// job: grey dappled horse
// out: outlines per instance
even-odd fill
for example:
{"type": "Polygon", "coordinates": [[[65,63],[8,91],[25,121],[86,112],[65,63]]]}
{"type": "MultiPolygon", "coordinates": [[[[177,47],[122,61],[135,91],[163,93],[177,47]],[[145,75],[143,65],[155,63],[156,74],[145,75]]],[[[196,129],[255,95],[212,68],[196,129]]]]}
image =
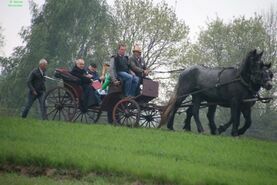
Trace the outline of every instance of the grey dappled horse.
{"type": "MultiPolygon", "coordinates": [[[[227,123],[222,125],[217,129],[214,121],[214,117],[217,105],[215,104],[211,104],[214,102],[207,102],[209,103],[207,117],[209,121],[209,125],[211,133],[212,134],[220,134],[226,130],[232,123],[232,119],[230,119],[227,123]]],[[[255,101],[248,101],[250,102],[245,102],[240,105],[241,107],[241,112],[243,115],[245,120],[245,124],[238,131],[239,135],[240,135],[244,134],[246,130],[250,127],[252,122],[251,120],[251,116],[249,111],[249,107],[252,107],[255,103],[255,101]]],[[[263,80],[263,84],[269,84],[271,83],[273,78],[273,74],[271,70],[270,71],[271,64],[264,64],[262,61],[260,65],[261,73],[260,71],[260,76],[263,80]]],[[[186,131],[191,131],[191,119],[193,115],[193,106],[189,106],[189,107],[186,111],[186,117],[184,121],[184,125],[183,129],[188,130],[186,131]]],[[[258,95],[253,92],[253,99],[257,98],[258,95]]],[[[224,105],[220,105],[223,106],[224,108],[224,105]]]]}
{"type": "Polygon", "coordinates": [[[251,107],[253,106],[253,102],[246,103],[242,100],[251,98],[263,87],[269,91],[272,87],[272,80],[266,71],[270,68],[271,64],[264,64],[261,60],[263,52],[259,53],[255,50],[249,52],[238,68],[209,68],[201,66],[194,66],[187,69],[182,72],[179,77],[178,82],[175,88],[175,93],[171,98],[166,106],[162,116],[161,125],[167,123],[167,127],[173,130],[174,117],[176,112],[187,96],[192,95],[192,114],[195,120],[197,126],[198,132],[204,132],[203,128],[199,119],[199,109],[202,101],[212,102],[216,104],[209,106],[208,117],[210,126],[213,133],[216,133],[216,126],[214,122],[214,116],[217,104],[222,106],[231,108],[231,118],[229,122],[233,124],[232,131],[232,135],[237,136],[244,133],[251,123],[251,107]],[[245,125],[242,129],[238,130],[240,119],[240,113],[242,112],[246,120],[245,125]]]}

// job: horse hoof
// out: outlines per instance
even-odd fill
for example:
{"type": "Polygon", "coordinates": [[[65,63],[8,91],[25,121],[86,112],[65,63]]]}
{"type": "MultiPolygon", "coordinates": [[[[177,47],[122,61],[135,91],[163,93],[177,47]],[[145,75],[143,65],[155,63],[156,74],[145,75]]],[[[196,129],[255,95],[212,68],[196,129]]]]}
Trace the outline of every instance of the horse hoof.
{"type": "Polygon", "coordinates": [[[239,136],[238,132],[233,132],[230,134],[234,137],[239,137],[239,136]]]}
{"type": "Polygon", "coordinates": [[[173,127],[167,127],[169,131],[175,131],[173,127]]]}
{"type": "Polygon", "coordinates": [[[216,130],[211,132],[212,135],[219,135],[220,134],[217,128],[216,130]]]}
{"type": "Polygon", "coordinates": [[[190,133],[191,129],[189,128],[183,127],[184,132],[185,131],[189,131],[190,133]]]}
{"type": "Polygon", "coordinates": [[[225,131],[224,127],[222,125],[218,127],[220,128],[217,129],[218,134],[220,134],[225,131]]]}
{"type": "Polygon", "coordinates": [[[200,133],[204,133],[204,129],[199,129],[198,132],[200,133]]]}

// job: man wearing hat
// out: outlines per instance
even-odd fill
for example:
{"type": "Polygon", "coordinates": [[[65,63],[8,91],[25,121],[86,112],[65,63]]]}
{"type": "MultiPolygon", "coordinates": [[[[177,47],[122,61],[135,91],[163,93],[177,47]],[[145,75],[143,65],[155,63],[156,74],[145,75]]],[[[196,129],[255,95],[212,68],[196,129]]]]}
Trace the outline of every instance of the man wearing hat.
{"type": "MultiPolygon", "coordinates": [[[[146,65],[144,60],[141,56],[141,48],[136,43],[133,48],[133,54],[129,59],[129,61],[130,67],[135,74],[139,77],[139,84],[141,84],[143,79],[144,78],[149,75],[150,70],[146,69],[146,65]]],[[[138,89],[139,91],[139,87],[138,85],[138,89]]]]}
{"type": "Polygon", "coordinates": [[[130,66],[128,62],[128,58],[129,57],[125,56],[126,46],[125,44],[119,44],[118,47],[118,51],[117,55],[111,57],[110,66],[110,75],[112,80],[114,84],[118,83],[117,77],[123,81],[123,89],[125,96],[136,96],[136,93],[139,82],[139,78],[134,74],[131,73],[130,66]]]}

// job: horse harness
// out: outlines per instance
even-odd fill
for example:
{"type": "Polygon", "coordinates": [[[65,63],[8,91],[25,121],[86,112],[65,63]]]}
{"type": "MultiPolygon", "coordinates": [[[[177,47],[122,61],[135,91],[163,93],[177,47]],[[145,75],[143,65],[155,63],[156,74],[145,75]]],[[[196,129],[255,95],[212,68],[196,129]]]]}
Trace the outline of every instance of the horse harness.
{"type": "MultiPolygon", "coordinates": [[[[222,84],[220,81],[221,74],[226,70],[229,69],[235,69],[232,67],[227,67],[229,68],[224,68],[218,73],[217,82],[215,86],[217,89],[217,93],[219,96],[218,88],[216,87],[218,87],[230,84],[231,83],[237,82],[237,81],[241,82],[241,84],[247,88],[247,89],[251,94],[252,95],[255,97],[257,95],[257,91],[254,90],[249,83],[246,82],[240,74],[236,79],[235,77],[235,79],[228,82],[222,84]]],[[[253,78],[252,75],[250,76],[251,80],[253,78]]]]}
{"type": "MultiPolygon", "coordinates": [[[[228,69],[235,69],[232,67],[226,67],[228,68],[224,68],[218,73],[217,82],[215,86],[202,89],[198,90],[192,92],[178,97],[178,99],[181,98],[191,95],[199,93],[215,88],[216,88],[218,92],[218,89],[219,87],[227,85],[232,83],[239,82],[244,86],[246,87],[248,91],[252,94],[253,98],[258,97],[259,99],[259,94],[254,90],[253,89],[250,84],[245,81],[241,75],[240,75],[236,78],[230,81],[223,83],[220,82],[220,78],[223,72],[228,69]]],[[[219,92],[216,93],[219,94],[219,92]]]]}

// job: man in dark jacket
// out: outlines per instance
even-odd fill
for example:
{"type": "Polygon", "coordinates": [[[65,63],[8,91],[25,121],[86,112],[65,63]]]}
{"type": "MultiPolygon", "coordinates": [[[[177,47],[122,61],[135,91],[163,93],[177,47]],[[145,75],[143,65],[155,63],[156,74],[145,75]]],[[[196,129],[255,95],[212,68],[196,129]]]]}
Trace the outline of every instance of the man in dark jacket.
{"type": "Polygon", "coordinates": [[[45,115],[45,110],[43,106],[43,97],[45,93],[46,88],[45,85],[45,78],[44,78],[47,65],[47,61],[45,59],[41,59],[39,62],[39,67],[32,70],[30,74],[29,75],[27,83],[29,90],[27,103],[22,113],[22,118],[26,118],[29,111],[34,101],[37,99],[39,100],[41,114],[41,118],[43,119],[45,115]]]}
{"type": "MultiPolygon", "coordinates": [[[[133,51],[133,55],[129,58],[129,63],[132,70],[139,78],[139,84],[141,84],[143,83],[143,79],[149,74],[150,70],[147,69],[146,66],[145,62],[142,56],[141,55],[141,47],[140,49],[139,45],[134,45],[133,51]]],[[[136,95],[140,94],[140,88],[138,84],[137,88],[136,95]]]]}
{"type": "Polygon", "coordinates": [[[135,45],[133,49],[133,54],[129,59],[129,63],[132,70],[140,79],[140,83],[141,83],[143,78],[144,78],[149,75],[150,70],[146,69],[146,65],[144,60],[142,56],[141,58],[141,50],[139,46],[137,45],[135,45]]]}
{"type": "Polygon", "coordinates": [[[99,75],[97,71],[97,65],[95,63],[91,63],[88,67],[87,72],[92,75],[92,79],[95,80],[101,81],[100,80],[99,75]]]}
{"type": "Polygon", "coordinates": [[[129,57],[125,56],[126,47],[124,44],[120,44],[118,47],[118,53],[117,55],[112,57],[110,63],[110,75],[113,82],[115,85],[117,82],[117,78],[121,79],[123,82],[123,87],[125,96],[136,96],[136,90],[138,85],[139,79],[136,75],[131,72],[129,63],[128,62],[128,58],[129,57]]]}
{"type": "Polygon", "coordinates": [[[80,84],[78,84],[82,86],[83,92],[81,99],[81,105],[80,109],[82,112],[86,112],[89,106],[100,104],[100,100],[96,95],[96,91],[91,87],[92,79],[92,75],[87,73],[85,69],[85,64],[83,59],[77,59],[73,68],[71,72],[71,74],[79,78],[80,80],[80,84]]]}

